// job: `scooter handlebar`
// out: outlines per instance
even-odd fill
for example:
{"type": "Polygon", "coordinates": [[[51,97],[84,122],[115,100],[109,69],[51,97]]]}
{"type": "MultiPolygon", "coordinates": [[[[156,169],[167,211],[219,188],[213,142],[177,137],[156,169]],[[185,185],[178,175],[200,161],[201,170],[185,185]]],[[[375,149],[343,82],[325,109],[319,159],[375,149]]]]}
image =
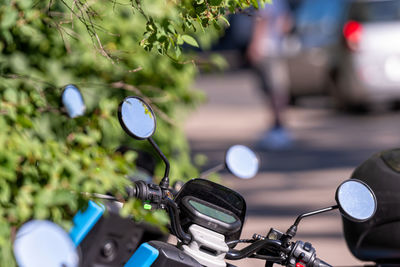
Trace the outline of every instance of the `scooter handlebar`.
{"type": "Polygon", "coordinates": [[[280,240],[263,239],[259,239],[251,244],[239,250],[230,249],[226,255],[226,259],[233,260],[237,260],[249,257],[253,257],[262,259],[284,265],[290,267],[298,266],[297,263],[301,263],[301,266],[314,267],[331,267],[331,265],[316,257],[316,253],[315,250],[309,242],[298,241],[294,243],[289,247],[285,247],[280,240]],[[259,254],[261,248],[266,248],[276,250],[283,254],[288,255],[285,257],[279,256],[267,253],[268,254],[259,254]]]}

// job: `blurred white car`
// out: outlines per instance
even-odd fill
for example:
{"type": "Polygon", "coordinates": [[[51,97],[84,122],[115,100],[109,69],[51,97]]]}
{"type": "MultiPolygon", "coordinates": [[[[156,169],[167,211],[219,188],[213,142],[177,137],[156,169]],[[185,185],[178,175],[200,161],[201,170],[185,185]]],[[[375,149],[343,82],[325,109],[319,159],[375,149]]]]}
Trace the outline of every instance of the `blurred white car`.
{"type": "Polygon", "coordinates": [[[371,0],[369,1],[355,1],[351,3],[348,13],[348,18],[343,27],[344,47],[338,55],[340,59],[338,67],[338,71],[336,79],[337,83],[337,98],[347,105],[355,105],[400,100],[400,1],[396,0],[371,0]]]}
{"type": "Polygon", "coordinates": [[[400,101],[400,0],[331,0],[327,1],[313,0],[305,0],[299,9],[296,18],[296,33],[288,44],[288,58],[289,74],[291,85],[291,94],[295,97],[308,94],[323,93],[332,93],[340,107],[358,107],[362,105],[396,101],[400,101]]]}

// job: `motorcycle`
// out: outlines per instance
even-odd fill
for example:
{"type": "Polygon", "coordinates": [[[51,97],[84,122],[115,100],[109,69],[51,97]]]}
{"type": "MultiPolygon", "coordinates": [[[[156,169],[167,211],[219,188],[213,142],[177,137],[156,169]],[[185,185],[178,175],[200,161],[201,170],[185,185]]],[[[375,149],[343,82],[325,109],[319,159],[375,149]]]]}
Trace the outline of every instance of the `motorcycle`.
{"type": "MultiPolygon", "coordinates": [[[[375,195],[368,185],[358,179],[350,179],[342,183],[336,191],[336,198],[337,204],[326,208],[299,215],[294,224],[284,233],[272,227],[266,236],[255,234],[251,239],[239,239],[245,218],[246,204],[242,196],[228,188],[205,179],[193,179],[183,185],[175,197],[172,193],[169,184],[169,162],[151,137],[154,133],[156,124],[154,114],[150,106],[141,99],[136,97],[128,97],[119,105],[118,118],[123,128],[129,135],[140,140],[147,139],[159,154],[166,166],[164,175],[159,185],[138,181],[128,190],[129,196],[137,198],[152,204],[153,208],[167,209],[171,223],[171,234],[175,235],[179,242],[175,245],[156,240],[143,243],[128,261],[118,266],[233,266],[224,260],[237,260],[248,257],[264,260],[267,266],[271,266],[275,263],[291,267],[314,266],[331,266],[316,257],[316,251],[310,243],[301,241],[292,241],[296,234],[300,222],[303,218],[337,209],[349,220],[360,222],[366,221],[373,217],[377,208],[377,203],[375,195]],[[239,250],[234,248],[239,243],[248,243],[249,245],[239,250]]],[[[259,164],[254,158],[242,153],[233,155],[234,166],[244,166],[243,171],[246,175],[252,174],[259,164]]],[[[14,246],[16,251],[19,243],[17,239],[30,236],[26,234],[21,237],[17,233],[17,238],[14,246]]],[[[46,266],[44,265],[23,265],[16,253],[16,259],[21,266],[46,266]]],[[[18,251],[30,249],[26,247],[18,251]]]]}

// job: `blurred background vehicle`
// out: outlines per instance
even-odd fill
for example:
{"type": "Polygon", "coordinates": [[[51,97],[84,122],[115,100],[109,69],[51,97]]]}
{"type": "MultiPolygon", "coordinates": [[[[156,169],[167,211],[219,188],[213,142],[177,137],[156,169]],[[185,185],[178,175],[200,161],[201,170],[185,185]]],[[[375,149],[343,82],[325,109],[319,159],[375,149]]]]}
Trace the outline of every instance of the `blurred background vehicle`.
{"type": "Polygon", "coordinates": [[[287,59],[290,84],[290,92],[293,102],[301,96],[326,93],[327,83],[330,80],[329,71],[335,59],[333,50],[338,47],[339,41],[340,29],[339,20],[344,8],[344,1],[338,0],[326,1],[310,0],[306,0],[302,2],[294,16],[294,28],[291,34],[287,37],[285,47],[287,59]]]}
{"type": "MultiPolygon", "coordinates": [[[[382,104],[399,107],[400,96],[400,1],[392,0],[332,0],[328,1],[312,0],[293,0],[289,2],[293,15],[294,26],[284,43],[285,56],[288,67],[288,73],[290,88],[291,103],[295,104],[300,97],[312,95],[331,95],[338,109],[359,110],[382,104]]],[[[240,67],[247,66],[245,52],[250,40],[255,17],[251,11],[247,11],[242,14],[235,14],[229,18],[231,25],[214,49],[236,51],[237,54],[227,53],[232,67],[240,67]]]]}
{"type": "Polygon", "coordinates": [[[295,15],[295,28],[287,39],[286,48],[290,82],[290,90],[293,103],[300,96],[315,94],[332,94],[338,107],[349,109],[369,106],[379,103],[392,103],[400,101],[400,2],[393,0],[333,0],[329,1],[305,0],[300,5],[295,15]]]}
{"type": "Polygon", "coordinates": [[[371,104],[381,102],[400,101],[400,1],[388,0],[379,1],[375,0],[373,1],[355,1],[350,5],[347,18],[343,27],[344,45],[342,41],[342,48],[337,56],[341,59],[337,67],[335,81],[336,79],[337,88],[335,94],[340,103],[347,105],[358,105],[371,104]]]}

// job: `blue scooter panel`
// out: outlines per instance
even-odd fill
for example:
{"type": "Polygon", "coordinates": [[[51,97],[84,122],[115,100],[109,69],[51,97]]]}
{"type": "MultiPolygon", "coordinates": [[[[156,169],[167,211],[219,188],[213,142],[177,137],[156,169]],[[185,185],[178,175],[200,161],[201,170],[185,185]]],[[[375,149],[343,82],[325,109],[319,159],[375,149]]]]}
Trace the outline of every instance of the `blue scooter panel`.
{"type": "Polygon", "coordinates": [[[89,201],[87,209],[83,212],[80,211],[74,216],[73,221],[74,225],[70,232],[70,236],[76,246],[78,246],[102,216],[105,210],[105,207],[99,205],[92,201],[89,201]]]}
{"type": "Polygon", "coordinates": [[[200,264],[194,258],[187,254],[182,251],[175,246],[171,244],[165,242],[159,241],[154,240],[147,243],[143,243],[136,251],[126,264],[124,267],[163,267],[167,266],[182,267],[204,267],[200,264]]]}
{"type": "Polygon", "coordinates": [[[126,264],[125,263],[124,267],[149,267],[152,265],[159,255],[159,253],[158,249],[153,247],[147,243],[143,243],[136,251],[126,264]]]}

